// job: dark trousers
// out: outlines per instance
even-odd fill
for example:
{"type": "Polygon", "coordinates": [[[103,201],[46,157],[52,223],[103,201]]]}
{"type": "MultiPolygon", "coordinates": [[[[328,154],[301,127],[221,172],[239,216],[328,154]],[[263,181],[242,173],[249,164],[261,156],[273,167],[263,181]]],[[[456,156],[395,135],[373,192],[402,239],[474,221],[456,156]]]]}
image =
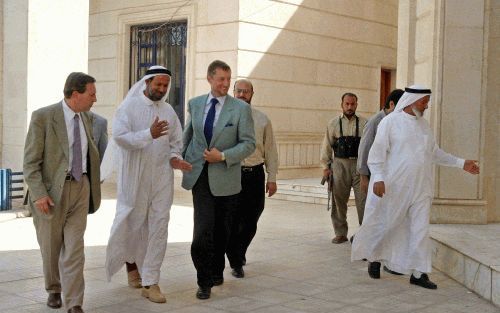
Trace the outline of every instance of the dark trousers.
{"type": "Polygon", "coordinates": [[[246,262],[246,253],[249,246],[257,231],[257,223],[264,209],[265,199],[265,177],[263,165],[259,165],[251,168],[242,168],[242,190],[239,195],[238,201],[239,205],[234,215],[234,220],[231,234],[226,252],[231,268],[240,267],[246,262]]]}
{"type": "Polygon", "coordinates": [[[208,168],[206,164],[192,190],[193,197],[194,213],[194,220],[193,239],[191,247],[191,254],[194,265],[197,271],[197,282],[200,287],[213,287],[212,277],[222,277],[225,264],[225,255],[228,237],[230,233],[232,220],[232,213],[236,207],[238,195],[224,196],[215,196],[211,193],[208,178],[208,168]]]}

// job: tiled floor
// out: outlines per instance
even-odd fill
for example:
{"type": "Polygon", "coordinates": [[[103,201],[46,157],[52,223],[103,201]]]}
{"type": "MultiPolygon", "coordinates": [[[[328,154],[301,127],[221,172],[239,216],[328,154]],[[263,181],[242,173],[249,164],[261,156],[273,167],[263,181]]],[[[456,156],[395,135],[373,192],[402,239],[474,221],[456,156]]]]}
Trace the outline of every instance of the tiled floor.
{"type": "MultiPolygon", "coordinates": [[[[105,199],[100,210],[89,218],[86,236],[86,287],[84,308],[87,313],[140,313],[151,312],[192,313],[239,312],[272,313],[371,312],[440,312],[500,312],[497,308],[439,272],[432,273],[431,277],[439,286],[438,290],[432,291],[410,285],[407,277],[397,277],[382,273],[382,279],[376,281],[367,276],[365,262],[350,262],[350,244],[334,245],[330,243],[332,233],[329,215],[324,206],[269,199],[260,223],[258,233],[247,255],[246,278],[235,280],[226,269],[224,285],[212,288],[212,299],[202,301],[195,299],[196,283],[195,272],[190,255],[190,243],[192,228],[191,194],[177,189],[171,216],[167,254],[163,265],[160,286],[167,296],[167,304],[155,304],[141,297],[140,291],[127,288],[124,270],[117,274],[111,282],[107,282],[103,268],[107,239],[114,214],[113,188],[108,185],[104,188],[105,199]]],[[[46,308],[40,257],[31,218],[0,220],[0,313],[48,312],[66,312],[62,309],[56,310],[46,308]]],[[[354,210],[350,208],[349,219],[350,225],[355,225],[356,218],[354,210]]]]}

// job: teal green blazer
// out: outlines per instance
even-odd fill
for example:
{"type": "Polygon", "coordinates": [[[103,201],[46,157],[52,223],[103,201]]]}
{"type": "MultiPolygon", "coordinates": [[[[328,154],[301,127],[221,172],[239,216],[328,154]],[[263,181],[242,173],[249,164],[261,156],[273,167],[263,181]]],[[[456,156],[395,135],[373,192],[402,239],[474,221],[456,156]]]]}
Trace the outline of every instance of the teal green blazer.
{"type": "Polygon", "coordinates": [[[216,148],[225,154],[225,161],[208,164],[208,174],[211,193],[215,196],[227,196],[236,194],[241,191],[241,161],[255,151],[255,144],[254,125],[250,107],[247,103],[227,95],[213,132],[213,136],[209,147],[205,139],[203,123],[205,105],[208,98],[208,94],[192,98],[188,103],[188,120],[183,135],[183,158],[193,166],[192,171],[183,173],[182,187],[188,190],[192,189],[199,177],[205,162],[203,155],[205,149],[216,148]]]}

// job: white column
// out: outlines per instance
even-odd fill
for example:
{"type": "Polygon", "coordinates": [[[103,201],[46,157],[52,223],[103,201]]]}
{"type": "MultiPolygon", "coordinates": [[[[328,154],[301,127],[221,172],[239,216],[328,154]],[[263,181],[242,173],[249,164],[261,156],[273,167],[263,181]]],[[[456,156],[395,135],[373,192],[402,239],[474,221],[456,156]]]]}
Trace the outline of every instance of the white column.
{"type": "MultiPolygon", "coordinates": [[[[485,0],[465,1],[432,1],[400,0],[399,23],[404,29],[399,30],[398,57],[398,79],[399,87],[414,83],[430,86],[433,92],[430,111],[425,115],[430,121],[439,145],[446,151],[463,158],[481,160],[484,153],[484,135],[485,124],[482,112],[485,106],[485,100],[482,95],[486,87],[483,77],[488,65],[484,60],[485,48],[485,0]]],[[[438,167],[436,173],[435,199],[431,216],[432,221],[443,223],[487,223],[487,202],[483,197],[482,176],[473,176],[455,168],[438,167]]]]}
{"type": "Polygon", "coordinates": [[[4,0],[4,26],[3,103],[2,167],[10,168],[21,171],[24,142],[32,111],[59,101],[63,98],[63,89],[65,80],[68,74],[73,71],[87,71],[88,55],[88,39],[89,5],[88,0],[54,0],[48,1],[26,0],[4,0]]]}

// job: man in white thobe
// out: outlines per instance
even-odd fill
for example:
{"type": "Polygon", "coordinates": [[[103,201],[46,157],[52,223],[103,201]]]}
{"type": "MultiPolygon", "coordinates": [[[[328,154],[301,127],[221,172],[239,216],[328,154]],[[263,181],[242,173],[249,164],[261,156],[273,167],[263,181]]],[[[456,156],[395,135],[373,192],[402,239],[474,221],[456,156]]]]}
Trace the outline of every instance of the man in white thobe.
{"type": "Polygon", "coordinates": [[[410,283],[430,289],[437,289],[436,284],[429,280],[427,273],[431,273],[431,257],[428,233],[429,227],[429,217],[434,188],[433,175],[433,164],[462,168],[473,175],[479,173],[479,167],[474,161],[460,159],[443,151],[437,145],[427,119],[422,118],[423,113],[428,107],[431,91],[418,85],[407,87],[394,112],[380,122],[375,139],[370,151],[368,161],[371,175],[363,223],[355,236],[352,247],[352,260],[369,259],[368,272],[371,278],[380,278],[380,267],[383,262],[390,270],[406,274],[411,274],[410,283]]]}
{"type": "Polygon", "coordinates": [[[180,122],[173,108],[165,100],[169,91],[171,72],[160,66],[153,66],[147,71],[145,76],[132,87],[117,111],[113,123],[113,132],[114,148],[109,150],[114,150],[118,173],[117,190],[117,208],[107,248],[106,269],[108,280],[126,263],[130,286],[138,288],[142,287],[142,295],[155,303],[167,302],[158,285],[161,265],[166,251],[170,208],[173,201],[173,169],[190,170],[192,165],[182,160],[182,130],[180,122]]]}

